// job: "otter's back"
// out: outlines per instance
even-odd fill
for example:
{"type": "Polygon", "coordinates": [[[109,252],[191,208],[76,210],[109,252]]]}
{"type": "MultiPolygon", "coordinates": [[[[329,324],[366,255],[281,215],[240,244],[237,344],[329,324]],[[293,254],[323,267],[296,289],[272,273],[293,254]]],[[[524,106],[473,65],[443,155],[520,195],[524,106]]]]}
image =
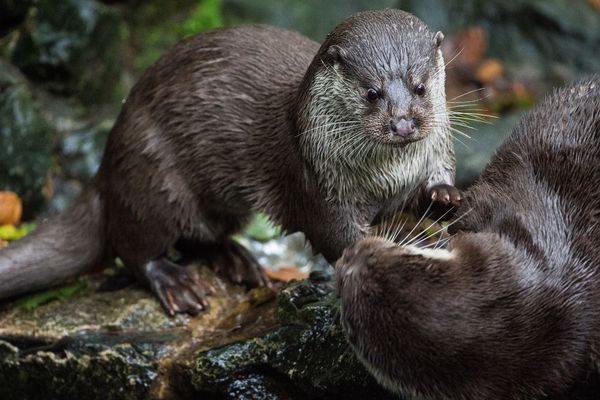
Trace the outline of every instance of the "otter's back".
{"type": "Polygon", "coordinates": [[[144,214],[153,206],[148,193],[169,193],[169,200],[188,210],[200,201],[243,208],[247,205],[239,195],[244,192],[242,185],[252,179],[254,173],[263,166],[255,164],[270,154],[281,152],[281,136],[288,130],[287,119],[289,104],[294,101],[298,85],[318,49],[318,44],[297,33],[278,28],[259,25],[249,25],[233,28],[222,28],[194,36],[177,44],[146,71],[131,91],[109,137],[101,172],[108,182],[106,186],[112,196],[144,214]]]}
{"type": "Polygon", "coordinates": [[[497,231],[513,239],[518,246],[529,246],[530,250],[538,251],[558,264],[568,263],[574,249],[581,245],[597,247],[600,243],[600,224],[592,223],[600,212],[600,111],[600,76],[594,76],[569,86],[556,90],[524,118],[505,142],[501,145],[481,176],[479,184],[468,192],[461,212],[473,207],[477,212],[467,214],[461,224],[460,229],[471,231],[497,231]]]}

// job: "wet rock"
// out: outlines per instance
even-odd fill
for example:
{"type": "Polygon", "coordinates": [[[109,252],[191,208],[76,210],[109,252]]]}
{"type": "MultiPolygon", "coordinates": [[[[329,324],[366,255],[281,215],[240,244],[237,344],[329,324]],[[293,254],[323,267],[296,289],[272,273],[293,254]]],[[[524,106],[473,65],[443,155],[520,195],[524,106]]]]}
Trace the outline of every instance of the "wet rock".
{"type": "Polygon", "coordinates": [[[170,319],[150,293],[135,286],[111,292],[96,292],[101,278],[89,277],[87,288],[66,299],[51,302],[31,310],[5,303],[0,312],[0,399],[176,399],[180,398],[253,399],[387,399],[394,398],[376,384],[357,360],[346,342],[337,318],[337,300],[333,292],[333,281],[321,274],[317,282],[296,281],[286,285],[276,297],[271,289],[263,288],[247,291],[223,281],[206,268],[200,268],[202,276],[216,291],[209,299],[210,310],[194,318],[182,315],[170,319]]]}
{"type": "Polygon", "coordinates": [[[389,399],[396,398],[377,385],[356,358],[346,342],[337,317],[338,309],[332,282],[320,283],[304,281],[290,284],[279,293],[277,312],[279,327],[261,336],[202,352],[196,357],[192,377],[193,388],[202,395],[226,399],[253,398],[276,399],[389,399]],[[253,382],[263,388],[257,397],[255,387],[253,382]]]}
{"type": "Polygon", "coordinates": [[[222,281],[205,268],[201,272],[205,280],[215,288],[215,293],[210,299],[210,310],[196,318],[180,315],[170,319],[158,303],[147,291],[135,286],[112,292],[96,292],[101,277],[90,278],[87,288],[68,299],[49,303],[31,310],[9,304],[3,306],[4,311],[0,312],[0,399],[147,399],[153,385],[157,385],[160,363],[186,349],[197,337],[210,336],[210,331],[238,305],[246,301],[249,294],[241,288],[222,281]]]}
{"type": "Polygon", "coordinates": [[[12,61],[29,77],[45,88],[61,94],[75,94],[85,103],[96,103],[111,99],[113,95],[113,90],[118,80],[122,64],[121,38],[126,35],[125,27],[118,13],[109,7],[92,0],[66,0],[58,2],[50,0],[42,0],[35,2],[27,20],[22,26],[19,36],[12,54],[12,61]]]}
{"type": "Polygon", "coordinates": [[[24,200],[26,213],[31,213],[43,203],[42,188],[46,180],[51,163],[54,132],[42,114],[38,103],[30,90],[26,81],[16,69],[0,59],[0,189],[14,191],[24,200]]]}

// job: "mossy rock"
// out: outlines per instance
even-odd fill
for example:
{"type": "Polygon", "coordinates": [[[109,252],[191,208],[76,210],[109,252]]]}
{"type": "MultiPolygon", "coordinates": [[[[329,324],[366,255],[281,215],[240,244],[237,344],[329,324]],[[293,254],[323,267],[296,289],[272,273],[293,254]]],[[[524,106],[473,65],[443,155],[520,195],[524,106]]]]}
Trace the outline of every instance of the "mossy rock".
{"type": "Polygon", "coordinates": [[[89,104],[112,100],[114,89],[119,80],[123,57],[122,42],[128,33],[118,11],[93,0],[66,0],[58,2],[51,0],[39,0],[32,7],[27,19],[21,27],[21,31],[12,54],[12,62],[16,65],[30,78],[46,88],[56,93],[77,95],[84,103],[89,104]]]}
{"type": "Polygon", "coordinates": [[[0,189],[5,190],[12,190],[22,197],[25,203],[25,208],[28,212],[32,212],[43,203],[42,191],[51,163],[54,132],[43,116],[39,106],[25,80],[15,68],[0,60],[0,189]]]}
{"type": "Polygon", "coordinates": [[[206,351],[197,355],[192,373],[192,383],[194,390],[207,398],[230,399],[376,399],[384,400],[398,398],[380,387],[357,359],[346,341],[339,322],[338,302],[331,283],[314,283],[307,280],[291,283],[280,292],[278,297],[277,316],[280,326],[264,335],[206,351]]]}

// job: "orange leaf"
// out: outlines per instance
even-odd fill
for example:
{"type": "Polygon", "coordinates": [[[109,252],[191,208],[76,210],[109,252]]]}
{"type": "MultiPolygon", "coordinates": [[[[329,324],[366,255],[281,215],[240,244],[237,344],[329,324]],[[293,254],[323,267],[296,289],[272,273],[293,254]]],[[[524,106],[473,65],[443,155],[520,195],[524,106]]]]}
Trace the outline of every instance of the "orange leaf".
{"type": "Polygon", "coordinates": [[[286,266],[276,270],[266,270],[266,274],[271,280],[275,280],[279,281],[286,282],[293,280],[300,280],[308,278],[309,274],[305,272],[300,271],[296,266],[286,266]]]}
{"type": "Polygon", "coordinates": [[[482,62],[478,68],[476,72],[476,77],[479,82],[484,83],[488,83],[502,76],[503,71],[503,67],[501,63],[497,60],[489,59],[482,62]]]}
{"type": "Polygon", "coordinates": [[[1,249],[7,246],[8,244],[8,242],[1,239],[0,240],[0,249],[1,249]]]}
{"type": "Polygon", "coordinates": [[[22,212],[22,201],[14,192],[10,192],[6,191],[2,192],[0,190],[0,225],[15,225],[19,223],[21,218],[22,212]]]}
{"type": "Polygon", "coordinates": [[[593,8],[598,11],[600,11],[600,0],[587,0],[588,4],[593,8]]]}

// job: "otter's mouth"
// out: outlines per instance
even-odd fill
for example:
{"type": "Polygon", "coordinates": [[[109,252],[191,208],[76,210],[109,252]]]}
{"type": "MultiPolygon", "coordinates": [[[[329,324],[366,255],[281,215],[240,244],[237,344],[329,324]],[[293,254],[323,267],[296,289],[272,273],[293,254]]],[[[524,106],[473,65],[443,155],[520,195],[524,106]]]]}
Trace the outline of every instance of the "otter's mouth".
{"type": "Polygon", "coordinates": [[[423,139],[428,135],[419,131],[415,131],[409,135],[404,136],[396,134],[392,132],[386,133],[385,135],[378,138],[380,142],[386,145],[394,147],[403,147],[411,143],[419,141],[423,139]]]}

